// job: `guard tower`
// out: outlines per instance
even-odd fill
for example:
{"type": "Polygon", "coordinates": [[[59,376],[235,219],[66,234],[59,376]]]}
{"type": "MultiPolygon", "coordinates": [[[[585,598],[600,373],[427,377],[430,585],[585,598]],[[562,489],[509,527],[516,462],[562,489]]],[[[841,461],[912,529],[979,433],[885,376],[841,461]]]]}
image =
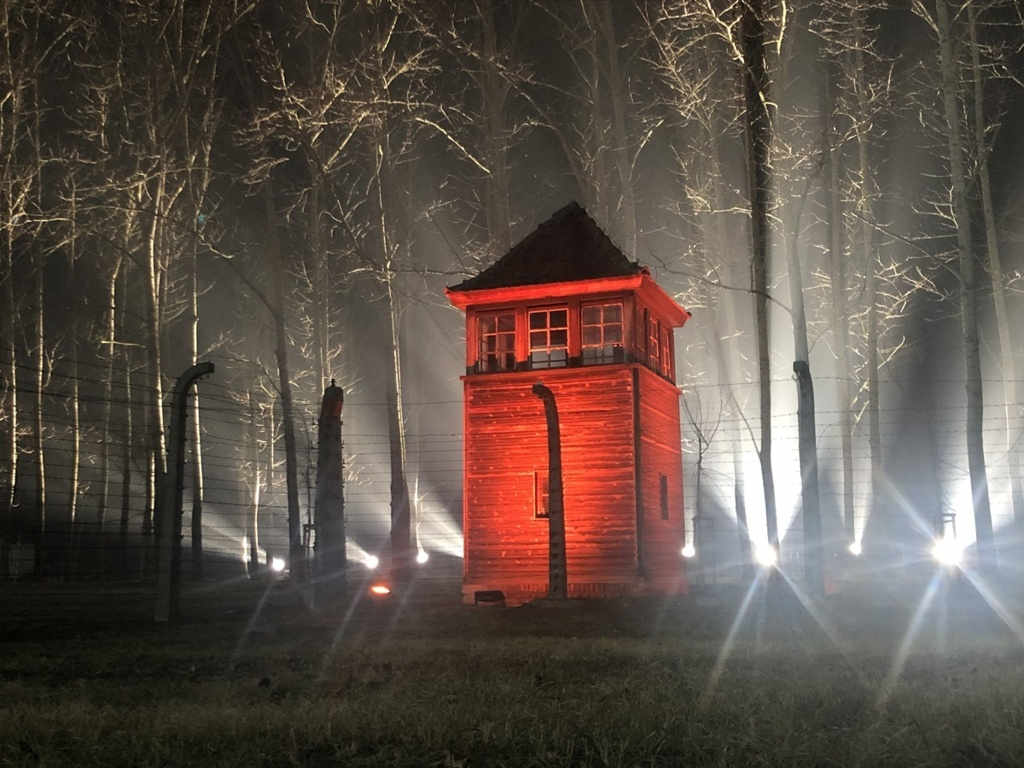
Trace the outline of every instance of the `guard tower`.
{"type": "Polygon", "coordinates": [[[680,425],[673,333],[690,315],[653,281],[647,269],[627,259],[579,205],[571,202],[482,273],[446,290],[450,302],[466,312],[466,371],[464,383],[463,600],[471,602],[477,590],[502,590],[512,605],[548,592],[548,461],[546,424],[542,402],[530,390],[538,380],[553,390],[560,420],[567,571],[569,596],[606,596],[652,592],[686,592],[680,425]]]}

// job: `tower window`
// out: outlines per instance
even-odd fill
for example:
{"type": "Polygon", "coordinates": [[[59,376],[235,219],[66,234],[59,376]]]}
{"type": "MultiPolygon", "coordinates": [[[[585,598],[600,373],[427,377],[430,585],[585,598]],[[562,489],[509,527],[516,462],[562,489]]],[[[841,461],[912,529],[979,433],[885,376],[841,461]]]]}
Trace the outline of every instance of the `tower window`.
{"type": "Polygon", "coordinates": [[[652,370],[660,371],[661,366],[660,361],[659,348],[660,326],[659,322],[648,314],[648,347],[647,351],[648,365],[652,370]]]}
{"type": "Polygon", "coordinates": [[[662,473],[659,477],[659,496],[661,519],[664,520],[669,520],[668,493],[668,487],[667,476],[662,473]]]}
{"type": "Polygon", "coordinates": [[[564,308],[557,309],[530,310],[529,318],[530,367],[536,369],[563,367],[567,365],[568,357],[568,311],[564,308]]]}
{"type": "Polygon", "coordinates": [[[672,357],[670,353],[671,346],[672,332],[669,327],[662,327],[661,332],[661,371],[664,376],[671,379],[673,378],[672,363],[672,357]]]}
{"type": "Polygon", "coordinates": [[[479,319],[479,334],[480,344],[478,368],[480,372],[511,371],[515,369],[515,316],[513,311],[483,315],[479,319]]]}
{"type": "Polygon", "coordinates": [[[582,358],[584,364],[619,362],[623,361],[623,336],[622,305],[618,302],[613,303],[589,304],[582,306],[582,358]]]}
{"type": "Polygon", "coordinates": [[[536,470],[534,473],[535,499],[534,512],[534,517],[538,519],[544,519],[550,516],[549,474],[547,470],[536,470]]]}

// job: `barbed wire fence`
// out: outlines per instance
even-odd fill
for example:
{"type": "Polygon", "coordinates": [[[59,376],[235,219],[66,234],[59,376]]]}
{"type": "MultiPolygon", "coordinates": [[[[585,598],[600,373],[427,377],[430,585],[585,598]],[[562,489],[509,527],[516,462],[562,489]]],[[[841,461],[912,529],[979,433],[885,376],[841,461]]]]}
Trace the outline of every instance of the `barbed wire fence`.
{"type": "MultiPolygon", "coordinates": [[[[103,378],[103,365],[80,363],[77,377],[55,364],[43,389],[45,519],[41,514],[37,485],[40,474],[31,424],[21,427],[16,506],[4,509],[1,533],[8,549],[4,581],[24,579],[82,585],[113,581],[148,587],[156,575],[155,511],[157,494],[152,434],[147,418],[157,391],[148,372],[134,371],[130,380],[103,378]],[[72,383],[78,381],[81,415],[77,437],[69,410],[72,383]],[[71,486],[76,476],[75,445],[79,452],[74,519],[71,515],[71,486]]],[[[199,384],[199,418],[202,431],[202,571],[206,580],[249,578],[289,552],[281,405],[270,400],[253,409],[235,385],[208,378],[199,384]]],[[[743,566],[733,499],[739,466],[746,502],[748,536],[755,540],[765,530],[754,444],[756,412],[737,414],[727,408],[718,415],[713,439],[702,449],[699,504],[694,427],[682,413],[686,540],[694,541],[694,517],[699,507],[705,530],[693,568],[696,579],[713,582],[738,579],[743,566]]],[[[908,398],[880,409],[886,464],[900,490],[885,501],[886,517],[927,525],[942,513],[956,512],[966,533],[974,528],[963,495],[967,480],[965,441],[966,416],[955,406],[943,408],[908,398]],[[909,439],[916,448],[918,475],[907,482],[907,456],[894,455],[894,447],[909,439]]],[[[456,585],[461,577],[462,430],[408,432],[408,468],[419,544],[432,559],[419,578],[456,585]]],[[[344,432],[345,494],[349,568],[365,573],[388,540],[391,442],[385,417],[358,420],[362,427],[344,432]]],[[[783,561],[799,572],[802,549],[796,410],[775,413],[773,449],[776,464],[783,561]]],[[[838,409],[817,410],[821,496],[826,536],[838,552],[846,543],[841,531],[843,493],[838,409]]],[[[998,530],[1010,522],[1008,498],[1012,466],[1005,448],[1006,418],[1002,402],[986,403],[984,422],[994,521],[998,530]]],[[[294,404],[300,515],[304,524],[313,520],[317,456],[315,416],[320,402],[297,397],[294,404]]],[[[885,521],[870,519],[871,459],[864,422],[857,425],[853,446],[855,526],[869,540],[871,528],[885,521]]],[[[182,567],[186,578],[198,571],[193,563],[191,513],[198,482],[190,429],[184,471],[182,567]]],[[[684,385],[684,393],[756,386],[754,381],[684,385]]],[[[461,400],[406,401],[407,407],[460,409],[461,400]]],[[[344,408],[385,411],[386,401],[349,399],[344,408]]],[[[23,413],[31,414],[36,388],[18,387],[23,413]]],[[[962,381],[952,378],[934,384],[962,390],[962,381]]],[[[316,535],[307,527],[306,552],[311,551],[316,535]]],[[[791,386],[790,378],[778,378],[772,385],[791,386]]],[[[823,387],[835,377],[815,377],[823,387]]],[[[954,393],[934,401],[956,402],[954,393]]]]}

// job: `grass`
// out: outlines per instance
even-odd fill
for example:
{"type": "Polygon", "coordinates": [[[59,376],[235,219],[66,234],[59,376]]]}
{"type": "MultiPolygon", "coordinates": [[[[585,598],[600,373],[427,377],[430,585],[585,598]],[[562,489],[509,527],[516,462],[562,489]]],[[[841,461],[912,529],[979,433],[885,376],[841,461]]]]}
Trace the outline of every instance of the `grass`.
{"type": "Polygon", "coordinates": [[[1012,766],[1024,763],[1024,647],[980,601],[966,594],[941,593],[891,693],[883,702],[881,696],[920,590],[901,601],[869,591],[832,600],[821,607],[837,646],[792,599],[757,597],[714,691],[707,686],[741,596],[716,600],[573,602],[566,606],[475,609],[433,599],[386,606],[363,605],[355,610],[338,638],[343,614],[309,614],[277,590],[253,624],[249,612],[257,596],[242,589],[185,596],[189,620],[168,631],[141,622],[123,622],[145,606],[119,594],[117,605],[97,599],[93,612],[79,596],[74,620],[62,620],[60,589],[42,603],[30,588],[17,600],[7,593],[0,647],[0,766],[148,766],[189,765],[244,766],[480,766],[484,765],[707,766],[1012,766]]]}

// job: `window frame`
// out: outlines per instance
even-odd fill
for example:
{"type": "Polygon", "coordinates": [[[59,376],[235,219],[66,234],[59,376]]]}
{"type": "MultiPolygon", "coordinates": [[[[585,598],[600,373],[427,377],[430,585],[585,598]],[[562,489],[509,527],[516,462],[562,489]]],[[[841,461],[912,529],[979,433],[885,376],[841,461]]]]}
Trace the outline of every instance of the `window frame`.
{"type": "Polygon", "coordinates": [[[647,317],[647,326],[646,330],[647,338],[647,363],[648,367],[657,372],[661,372],[661,356],[659,353],[661,332],[660,334],[661,324],[654,314],[648,312],[647,317]]]}
{"type": "Polygon", "coordinates": [[[594,365],[621,362],[625,362],[625,335],[626,331],[625,314],[625,304],[622,298],[614,297],[583,302],[579,306],[580,318],[580,360],[582,365],[594,365]],[[599,328],[600,340],[598,344],[587,344],[585,336],[588,328],[599,328]],[[600,309],[600,316],[597,323],[587,323],[585,317],[586,310],[595,308],[600,309]],[[618,307],[618,321],[605,321],[605,310],[610,307],[618,307]],[[607,328],[618,326],[618,342],[608,342],[606,338],[607,328]],[[597,351],[593,357],[588,358],[588,349],[597,351]]]}
{"type": "Polygon", "coordinates": [[[477,314],[477,347],[476,370],[481,373],[498,373],[515,371],[517,367],[516,340],[517,336],[516,321],[516,313],[514,308],[483,311],[477,314]],[[490,337],[495,337],[495,349],[493,353],[493,358],[496,364],[492,369],[488,363],[491,354],[486,350],[486,340],[490,337]],[[511,317],[511,329],[500,330],[500,321],[501,317],[511,317]],[[511,347],[504,349],[500,348],[500,341],[503,336],[512,338],[511,347]],[[489,320],[494,320],[494,331],[485,332],[484,323],[489,320]],[[509,366],[502,365],[502,356],[508,356],[512,357],[509,366]]]}
{"type": "Polygon", "coordinates": [[[571,311],[568,304],[526,308],[526,341],[527,361],[531,370],[542,370],[569,367],[570,333],[571,324],[570,317],[571,311]],[[551,316],[556,312],[565,312],[565,325],[551,326],[551,316]],[[551,337],[555,332],[565,332],[565,344],[552,344],[551,337]],[[534,315],[545,315],[546,325],[542,327],[533,327],[532,319],[534,315]],[[546,344],[534,347],[533,335],[537,333],[544,333],[546,338],[546,344]],[[534,357],[535,352],[546,353],[549,358],[545,361],[535,362],[534,357]],[[551,353],[561,350],[565,354],[562,360],[551,360],[551,353]]]}

